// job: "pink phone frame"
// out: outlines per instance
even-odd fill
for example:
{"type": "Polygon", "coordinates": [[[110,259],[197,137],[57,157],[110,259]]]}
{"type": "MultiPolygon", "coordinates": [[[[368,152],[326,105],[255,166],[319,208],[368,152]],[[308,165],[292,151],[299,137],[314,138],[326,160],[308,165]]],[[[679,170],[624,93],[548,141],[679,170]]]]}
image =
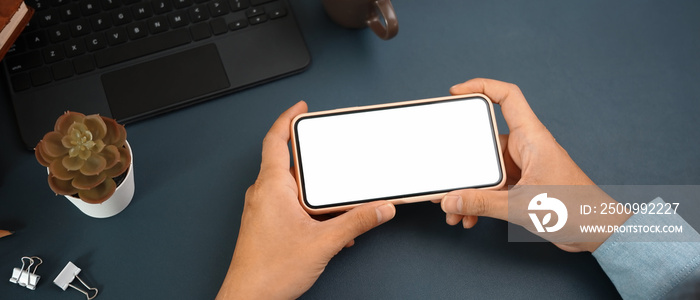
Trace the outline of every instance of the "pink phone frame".
{"type": "MultiPolygon", "coordinates": [[[[481,187],[477,189],[499,189],[504,186],[506,179],[506,173],[493,105],[492,101],[485,95],[477,93],[463,95],[442,97],[398,102],[384,104],[345,108],[300,114],[294,118],[290,126],[292,149],[294,161],[294,170],[299,196],[299,201],[302,206],[308,213],[316,215],[345,211],[367,202],[348,204],[340,204],[336,206],[320,208],[309,207],[304,199],[304,195],[301,178],[301,170],[295,166],[299,166],[299,154],[297,148],[295,126],[300,119],[305,117],[371,110],[401,106],[407,106],[426,103],[439,102],[449,100],[478,97],[486,100],[490,111],[492,127],[498,153],[500,170],[502,175],[500,181],[493,186],[481,187]]],[[[443,192],[417,196],[415,196],[386,200],[396,205],[400,204],[420,202],[441,199],[447,192],[443,192]]]]}

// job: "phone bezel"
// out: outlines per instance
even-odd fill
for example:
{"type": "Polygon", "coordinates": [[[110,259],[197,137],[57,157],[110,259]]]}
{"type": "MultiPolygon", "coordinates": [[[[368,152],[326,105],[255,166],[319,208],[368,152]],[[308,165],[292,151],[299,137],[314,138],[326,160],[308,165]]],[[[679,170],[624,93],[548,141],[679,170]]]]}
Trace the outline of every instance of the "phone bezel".
{"type": "Polygon", "coordinates": [[[483,189],[497,189],[503,187],[506,177],[500,142],[492,101],[484,94],[468,94],[464,95],[442,97],[365,106],[306,113],[296,116],[293,120],[290,127],[294,166],[294,170],[299,196],[299,200],[304,209],[311,214],[323,214],[348,210],[363,203],[381,200],[386,200],[396,204],[410,203],[440,199],[449,191],[468,188],[483,189]],[[398,195],[373,199],[366,199],[349,202],[316,206],[309,204],[306,199],[306,191],[304,186],[303,163],[300,154],[297,126],[299,122],[305,119],[366,112],[415,106],[428,105],[443,102],[470,100],[478,99],[486,102],[492,130],[491,134],[496,146],[495,152],[499,162],[499,170],[500,178],[492,184],[462,187],[448,190],[428,191],[419,193],[398,195]]]}

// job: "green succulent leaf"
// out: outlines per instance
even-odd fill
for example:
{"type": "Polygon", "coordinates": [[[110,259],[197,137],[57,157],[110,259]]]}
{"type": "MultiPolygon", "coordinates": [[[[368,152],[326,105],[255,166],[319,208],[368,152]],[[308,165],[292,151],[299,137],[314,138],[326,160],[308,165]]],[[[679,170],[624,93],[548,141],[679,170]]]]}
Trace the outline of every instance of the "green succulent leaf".
{"type": "Polygon", "coordinates": [[[88,203],[98,204],[103,202],[113,195],[116,189],[116,184],[114,180],[110,178],[108,178],[97,186],[89,190],[82,190],[78,192],[80,199],[88,203]]]}
{"type": "Polygon", "coordinates": [[[72,171],[79,170],[84,164],[85,162],[86,161],[77,156],[72,157],[70,156],[64,156],[62,160],[63,165],[67,170],[72,171]]]}
{"type": "Polygon", "coordinates": [[[105,123],[102,118],[98,115],[90,115],[85,117],[84,123],[89,131],[92,133],[93,140],[102,140],[105,136],[107,132],[107,128],[105,123]]]}
{"type": "Polygon", "coordinates": [[[92,151],[95,153],[99,153],[103,150],[106,145],[102,140],[96,140],[95,143],[95,145],[92,151]]]}
{"type": "Polygon", "coordinates": [[[126,143],[127,133],[125,128],[123,125],[119,125],[118,127],[120,135],[119,139],[117,143],[115,143],[116,146],[121,147],[126,147],[126,143]]]}
{"type": "Polygon", "coordinates": [[[113,145],[109,145],[104,148],[104,151],[101,152],[102,156],[106,159],[106,164],[105,169],[109,169],[115,166],[120,160],[120,153],[117,147],[113,145]]]}
{"type": "Polygon", "coordinates": [[[43,153],[43,147],[42,145],[43,141],[40,141],[35,148],[35,156],[37,160],[42,166],[47,167],[51,164],[51,161],[55,159],[47,156],[43,153]]]}
{"type": "Polygon", "coordinates": [[[104,120],[107,130],[107,134],[103,140],[106,144],[110,145],[114,145],[119,147],[122,146],[118,144],[121,139],[120,127],[123,128],[123,126],[119,125],[115,120],[103,117],[103,122],[104,120]]]}
{"type": "Polygon", "coordinates": [[[56,194],[65,195],[73,195],[79,192],[77,188],[73,187],[70,180],[63,180],[59,179],[52,175],[48,175],[48,182],[50,187],[56,194]]]}
{"type": "Polygon", "coordinates": [[[66,135],[68,132],[68,128],[74,123],[82,123],[86,115],[76,112],[72,112],[68,111],[60,116],[57,120],[54,127],[54,131],[61,133],[61,135],[66,135]]]}
{"type": "Polygon", "coordinates": [[[71,180],[76,176],[77,176],[79,172],[77,171],[70,171],[66,169],[63,165],[62,160],[55,159],[49,166],[49,170],[50,174],[61,180],[66,180],[70,181],[71,180]]]}
{"type": "Polygon", "coordinates": [[[128,168],[130,164],[131,160],[131,154],[126,147],[117,147],[120,154],[119,162],[115,164],[112,168],[105,170],[105,173],[107,173],[108,177],[115,177],[120,175],[124,173],[128,168]]]}
{"type": "MultiPolygon", "coordinates": [[[[72,138],[70,135],[64,135],[61,140],[62,145],[67,149],[71,149],[73,147],[72,143],[71,143],[73,139],[72,138]]],[[[70,153],[70,150],[69,151],[70,153]]]]}
{"type": "Polygon", "coordinates": [[[61,140],[63,136],[59,132],[53,131],[48,133],[43,137],[43,141],[42,146],[44,153],[52,157],[59,157],[64,155],[68,153],[68,149],[64,147],[61,140]]]}
{"type": "Polygon", "coordinates": [[[85,175],[91,176],[92,175],[96,175],[103,171],[106,165],[106,159],[97,153],[92,153],[92,155],[88,158],[80,169],[80,172],[85,175]]]}
{"type": "Polygon", "coordinates": [[[104,181],[107,177],[104,172],[97,175],[89,176],[79,173],[72,181],[72,185],[76,188],[80,190],[87,190],[92,189],[96,187],[104,181]]]}

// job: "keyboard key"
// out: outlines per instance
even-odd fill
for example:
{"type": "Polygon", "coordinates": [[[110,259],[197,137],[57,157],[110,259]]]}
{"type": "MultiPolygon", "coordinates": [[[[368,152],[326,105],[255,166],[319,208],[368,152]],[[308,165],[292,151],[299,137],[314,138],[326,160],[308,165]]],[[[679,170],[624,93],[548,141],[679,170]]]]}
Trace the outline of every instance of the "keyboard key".
{"type": "Polygon", "coordinates": [[[192,40],[190,38],[189,30],[185,29],[179,29],[142,39],[116,47],[109,48],[95,54],[95,59],[98,67],[101,68],[160,51],[188,43],[192,40]]]}
{"type": "Polygon", "coordinates": [[[264,22],[268,20],[267,19],[266,15],[261,15],[249,19],[249,23],[252,25],[256,25],[264,22]]]}
{"type": "Polygon", "coordinates": [[[125,29],[120,27],[118,28],[114,28],[106,31],[105,34],[109,45],[115,45],[123,43],[127,41],[127,33],[125,29]]]}
{"type": "Polygon", "coordinates": [[[50,1],[46,0],[25,0],[25,2],[28,6],[33,7],[36,11],[40,11],[45,9],[49,7],[50,1]]]}
{"type": "Polygon", "coordinates": [[[77,4],[69,4],[71,5],[66,5],[59,8],[59,12],[61,17],[61,20],[66,21],[74,20],[78,18],[80,16],[79,13],[79,8],[77,4]]]}
{"type": "Polygon", "coordinates": [[[284,17],[287,13],[286,9],[282,7],[278,7],[280,8],[276,8],[270,11],[269,14],[270,19],[275,19],[279,18],[284,17]]]}
{"type": "Polygon", "coordinates": [[[127,31],[130,39],[134,40],[137,39],[145,37],[148,35],[147,26],[145,22],[138,22],[127,25],[127,31]]]}
{"type": "Polygon", "coordinates": [[[192,5],[192,1],[190,0],[173,0],[174,4],[174,7],[177,9],[185,8],[192,5]]]}
{"type": "Polygon", "coordinates": [[[76,74],[82,74],[91,71],[95,69],[95,64],[93,58],[89,55],[85,55],[87,56],[82,56],[74,59],[73,64],[76,74]]]}
{"type": "Polygon", "coordinates": [[[35,13],[37,14],[32,18],[34,19],[38,19],[40,27],[45,27],[53,25],[58,24],[60,20],[60,18],[58,10],[54,9],[49,9],[51,10],[46,10],[35,13]]]}
{"type": "Polygon", "coordinates": [[[96,31],[101,31],[110,28],[112,23],[111,20],[111,15],[108,13],[104,13],[92,17],[91,20],[92,28],[96,31]]]}
{"type": "Polygon", "coordinates": [[[130,11],[128,8],[124,7],[114,11],[112,14],[113,24],[117,26],[119,25],[123,25],[128,23],[132,20],[130,11]]]}
{"type": "Polygon", "coordinates": [[[153,9],[156,15],[157,14],[163,14],[171,11],[172,9],[172,3],[168,0],[156,0],[152,2],[153,9]]]}
{"type": "Polygon", "coordinates": [[[229,31],[228,30],[225,20],[222,18],[218,18],[211,21],[210,22],[211,30],[212,28],[212,34],[217,35],[223,34],[229,31]]]}
{"type": "Polygon", "coordinates": [[[44,68],[41,68],[30,72],[31,81],[33,86],[38,86],[46,84],[52,81],[52,77],[50,71],[48,67],[44,68]]]}
{"type": "Polygon", "coordinates": [[[155,34],[167,31],[169,26],[168,25],[167,17],[163,16],[157,16],[148,20],[148,24],[149,30],[151,34],[155,34]]]}
{"type": "Polygon", "coordinates": [[[37,32],[32,32],[27,34],[25,38],[28,46],[28,48],[33,49],[42,47],[48,45],[48,38],[45,32],[43,31],[35,31],[37,32]]]}
{"type": "Polygon", "coordinates": [[[228,13],[228,9],[226,5],[224,0],[215,0],[208,4],[209,10],[211,14],[212,17],[215,17],[227,14],[228,13]]]}
{"type": "Polygon", "coordinates": [[[34,68],[42,65],[43,63],[40,51],[36,50],[30,52],[19,54],[15,56],[9,57],[6,58],[7,69],[12,73],[16,73],[34,68]]]}
{"type": "Polygon", "coordinates": [[[232,11],[236,12],[247,8],[249,6],[247,0],[229,0],[229,5],[232,11]]]}
{"type": "Polygon", "coordinates": [[[47,47],[42,50],[43,55],[45,63],[52,63],[58,61],[59,61],[65,58],[63,47],[60,46],[62,45],[52,45],[47,47]]]}
{"type": "Polygon", "coordinates": [[[151,7],[148,2],[142,2],[144,3],[139,3],[133,6],[132,9],[132,13],[135,20],[140,20],[145,19],[152,16],[153,14],[151,7]]]}
{"type": "Polygon", "coordinates": [[[86,47],[84,42],[83,39],[73,39],[73,40],[66,42],[65,45],[66,56],[69,57],[74,57],[85,53],[86,51],[86,47]]]}
{"type": "Polygon", "coordinates": [[[207,23],[200,23],[190,27],[190,29],[192,36],[192,40],[196,41],[211,37],[212,34],[211,34],[209,26],[207,23]]]}
{"type": "Polygon", "coordinates": [[[88,19],[83,18],[83,19],[78,20],[73,22],[69,25],[72,37],[77,37],[85,35],[91,32],[90,28],[90,24],[88,19]]]}
{"type": "Polygon", "coordinates": [[[97,13],[100,12],[100,8],[99,1],[97,0],[85,0],[79,3],[81,14],[84,16],[89,16],[97,13]]]}
{"type": "Polygon", "coordinates": [[[105,48],[107,45],[107,40],[104,35],[103,33],[96,33],[85,37],[86,46],[88,51],[96,51],[105,48]]]}
{"type": "Polygon", "coordinates": [[[19,36],[15,41],[15,43],[11,46],[6,55],[11,56],[18,53],[23,53],[27,47],[26,42],[23,36],[19,36]]]}
{"type": "Polygon", "coordinates": [[[209,14],[205,5],[199,5],[201,6],[196,6],[189,9],[189,14],[191,22],[195,23],[198,22],[203,21],[209,18],[209,14]]]}
{"type": "Polygon", "coordinates": [[[26,73],[22,73],[24,74],[19,74],[11,77],[11,84],[14,91],[17,92],[25,90],[30,88],[31,86],[31,80],[28,74],[26,73]]]}
{"type": "Polygon", "coordinates": [[[51,70],[54,80],[58,80],[67,78],[72,76],[73,74],[73,67],[70,61],[62,61],[51,66],[51,70]]]}
{"type": "Polygon", "coordinates": [[[49,40],[53,43],[64,41],[70,38],[70,31],[67,25],[65,24],[61,24],[59,25],[51,28],[47,30],[49,36],[49,40]]]}
{"type": "Polygon", "coordinates": [[[169,14],[168,17],[170,24],[172,28],[176,28],[184,26],[188,24],[189,22],[187,15],[184,11],[176,11],[176,12],[169,14]]]}
{"type": "Polygon", "coordinates": [[[246,20],[242,19],[241,20],[237,20],[232,22],[228,24],[229,29],[233,31],[236,30],[246,27],[248,24],[246,20]]]}
{"type": "Polygon", "coordinates": [[[109,10],[114,9],[120,6],[119,0],[101,0],[101,3],[104,10],[109,10]]]}
{"type": "Polygon", "coordinates": [[[252,7],[247,10],[246,11],[246,16],[249,18],[255,17],[256,16],[263,15],[265,12],[263,8],[252,7]]]}

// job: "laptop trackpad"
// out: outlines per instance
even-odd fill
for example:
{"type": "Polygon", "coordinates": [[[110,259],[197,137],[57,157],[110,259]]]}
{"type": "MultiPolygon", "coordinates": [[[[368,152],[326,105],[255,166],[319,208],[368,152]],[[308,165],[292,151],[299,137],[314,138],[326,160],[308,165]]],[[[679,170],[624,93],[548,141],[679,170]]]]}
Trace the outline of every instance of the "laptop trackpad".
{"type": "Polygon", "coordinates": [[[216,45],[209,44],[203,46],[104,74],[101,79],[113,118],[121,120],[137,117],[163,109],[174,108],[186,104],[188,100],[226,88],[230,86],[228,78],[222,64],[216,45]]]}

